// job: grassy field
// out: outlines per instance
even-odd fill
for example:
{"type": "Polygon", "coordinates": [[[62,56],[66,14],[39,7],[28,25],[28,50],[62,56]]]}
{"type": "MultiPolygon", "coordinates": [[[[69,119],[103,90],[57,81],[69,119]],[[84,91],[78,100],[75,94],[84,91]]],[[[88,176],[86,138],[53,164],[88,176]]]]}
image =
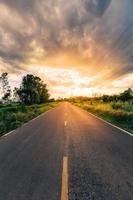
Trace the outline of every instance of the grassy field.
{"type": "Polygon", "coordinates": [[[109,122],[110,122],[115,125],[119,126],[119,127],[124,129],[128,131],[133,134],[133,105],[132,105],[128,103],[119,103],[121,102],[113,103],[104,103],[100,102],[84,101],[78,101],[76,102],[72,102],[76,105],[98,116],[109,122]]]}
{"type": "Polygon", "coordinates": [[[6,106],[0,105],[0,136],[10,131],[19,127],[30,120],[36,117],[42,113],[56,106],[57,106],[58,102],[52,102],[48,103],[36,105],[28,106],[14,104],[12,105],[8,105],[6,106]]]}

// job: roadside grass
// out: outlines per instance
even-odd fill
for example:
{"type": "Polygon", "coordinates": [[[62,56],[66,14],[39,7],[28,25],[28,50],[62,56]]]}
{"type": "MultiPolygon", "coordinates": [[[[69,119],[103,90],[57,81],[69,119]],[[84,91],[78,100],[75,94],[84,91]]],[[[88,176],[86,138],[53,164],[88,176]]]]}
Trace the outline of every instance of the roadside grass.
{"type": "Polygon", "coordinates": [[[5,106],[1,105],[0,108],[0,136],[1,136],[6,133],[21,126],[25,123],[31,120],[44,112],[45,112],[52,108],[56,107],[59,103],[60,102],[49,102],[51,103],[40,104],[28,106],[21,105],[17,104],[13,104],[5,106]]]}
{"type": "Polygon", "coordinates": [[[105,120],[115,125],[128,131],[133,134],[133,105],[132,105],[128,103],[123,103],[119,102],[115,103],[107,103],[97,102],[87,101],[83,102],[84,101],[80,102],[72,102],[76,105],[96,115],[96,116],[100,117],[105,120]]]}

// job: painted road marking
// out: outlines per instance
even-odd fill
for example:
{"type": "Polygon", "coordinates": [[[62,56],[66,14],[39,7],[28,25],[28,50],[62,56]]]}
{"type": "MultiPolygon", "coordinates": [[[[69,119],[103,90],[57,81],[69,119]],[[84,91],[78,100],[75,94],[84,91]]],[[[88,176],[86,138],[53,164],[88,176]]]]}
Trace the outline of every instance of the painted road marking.
{"type": "Polygon", "coordinates": [[[13,130],[3,135],[2,137],[5,137],[9,135],[15,131],[13,130]]]}
{"type": "MultiPolygon", "coordinates": [[[[83,112],[84,112],[89,115],[89,114],[103,122],[117,129],[118,129],[123,132],[133,137],[133,134],[115,125],[107,121],[106,121],[103,119],[99,117],[94,114],[90,113],[90,112],[83,109],[79,107],[78,108],[83,112]]],[[[76,106],[75,106],[73,107],[78,107],[76,106]]]]}
{"type": "Polygon", "coordinates": [[[62,177],[62,181],[61,196],[61,200],[68,200],[68,157],[66,156],[64,156],[63,161],[63,166],[62,177]]]}
{"type": "Polygon", "coordinates": [[[65,128],[67,125],[67,121],[65,121],[64,124],[65,128]]]}
{"type": "Polygon", "coordinates": [[[120,131],[124,132],[129,135],[133,137],[133,134],[115,125],[107,121],[106,121],[103,119],[89,112],[88,111],[89,114],[98,119],[102,121],[107,124],[108,124],[113,127],[120,130],[120,131]]]}

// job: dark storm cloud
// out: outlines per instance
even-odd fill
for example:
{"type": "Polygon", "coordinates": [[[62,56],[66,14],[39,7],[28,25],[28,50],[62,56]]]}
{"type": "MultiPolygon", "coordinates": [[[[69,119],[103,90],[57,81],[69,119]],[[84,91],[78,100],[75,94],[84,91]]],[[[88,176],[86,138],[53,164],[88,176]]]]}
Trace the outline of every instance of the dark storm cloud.
{"type": "Polygon", "coordinates": [[[104,69],[108,71],[109,69],[110,76],[121,76],[132,71],[133,53],[133,4],[131,0],[85,0],[75,0],[71,1],[59,0],[51,0],[47,1],[43,0],[0,0],[0,57],[7,63],[11,64],[14,68],[29,62],[32,63],[33,59],[39,62],[41,59],[47,60],[55,58],[57,54],[62,54],[60,53],[68,54],[72,51],[73,60],[75,55],[75,62],[74,66],[79,62],[79,58],[84,62],[80,65],[86,67],[81,69],[86,73],[91,67],[93,71],[104,69]]]}
{"type": "Polygon", "coordinates": [[[102,16],[110,4],[112,0],[86,0],[84,1],[85,3],[85,7],[87,11],[92,13],[98,16],[102,16]]]}

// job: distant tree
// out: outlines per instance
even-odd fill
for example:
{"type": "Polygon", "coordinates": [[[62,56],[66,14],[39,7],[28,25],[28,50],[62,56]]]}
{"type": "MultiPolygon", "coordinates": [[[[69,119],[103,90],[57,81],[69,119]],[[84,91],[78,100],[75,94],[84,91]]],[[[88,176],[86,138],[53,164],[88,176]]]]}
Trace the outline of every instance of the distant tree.
{"type": "Polygon", "coordinates": [[[48,101],[49,97],[48,88],[47,90],[47,85],[43,83],[43,81],[38,77],[31,74],[27,74],[27,75],[23,77],[22,82],[20,88],[15,88],[15,95],[16,93],[22,103],[27,104],[43,103],[47,101],[48,101]]]}
{"type": "Polygon", "coordinates": [[[49,101],[50,102],[54,102],[56,100],[54,98],[50,98],[49,101]]]}
{"type": "Polygon", "coordinates": [[[100,98],[104,101],[102,102],[106,102],[105,103],[109,101],[109,95],[104,95],[100,98]]]}
{"type": "Polygon", "coordinates": [[[8,101],[9,101],[9,100],[11,96],[11,89],[9,85],[8,77],[8,73],[4,72],[6,73],[2,73],[2,75],[0,77],[0,83],[2,91],[2,96],[3,94],[2,98],[3,100],[8,101]]]}
{"type": "Polygon", "coordinates": [[[18,92],[18,88],[15,87],[13,90],[13,102],[19,102],[20,100],[20,99],[17,93],[18,92]]]}
{"type": "Polygon", "coordinates": [[[104,95],[99,98],[99,99],[103,101],[104,102],[117,102],[119,99],[119,95],[104,95]]]}
{"type": "Polygon", "coordinates": [[[119,99],[119,95],[114,95],[110,97],[111,101],[113,101],[117,102],[119,99]]]}
{"type": "Polygon", "coordinates": [[[128,89],[124,91],[124,92],[120,94],[119,99],[124,102],[133,100],[133,92],[131,88],[128,88],[128,89]]]}

